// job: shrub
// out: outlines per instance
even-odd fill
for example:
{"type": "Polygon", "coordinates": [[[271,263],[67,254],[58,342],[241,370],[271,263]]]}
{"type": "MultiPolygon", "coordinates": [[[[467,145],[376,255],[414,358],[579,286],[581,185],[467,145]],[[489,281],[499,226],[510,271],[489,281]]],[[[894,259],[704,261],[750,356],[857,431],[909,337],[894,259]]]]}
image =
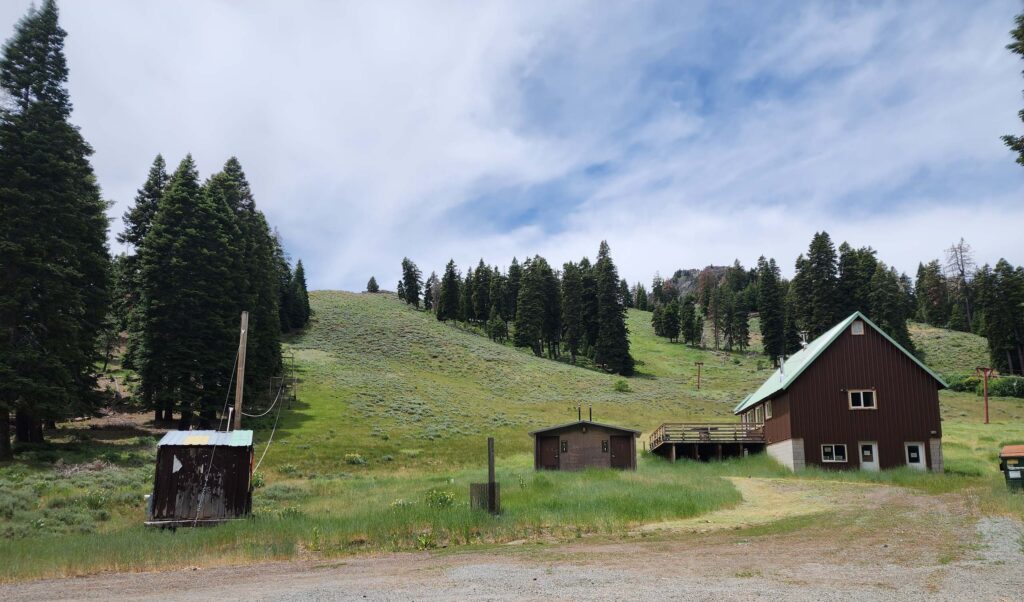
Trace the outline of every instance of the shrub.
{"type": "Polygon", "coordinates": [[[299,471],[297,467],[293,464],[283,464],[277,468],[277,471],[282,474],[288,476],[293,476],[297,475],[299,471]]]}
{"type": "Polygon", "coordinates": [[[350,454],[345,454],[344,459],[345,463],[352,465],[364,465],[367,463],[365,459],[361,454],[352,453],[350,454]]]}
{"type": "Polygon", "coordinates": [[[455,496],[453,492],[442,490],[429,490],[425,496],[427,505],[436,509],[446,509],[454,505],[455,500],[455,496]]]}
{"type": "Polygon", "coordinates": [[[614,391],[622,393],[630,392],[631,390],[629,385],[627,381],[623,379],[620,379],[615,382],[613,387],[614,391]]]}
{"type": "Polygon", "coordinates": [[[989,394],[993,396],[1012,397],[1024,398],[1024,377],[1014,376],[1003,376],[989,381],[989,394]]]}
{"type": "Polygon", "coordinates": [[[948,378],[949,389],[953,391],[964,392],[973,392],[977,390],[981,380],[978,376],[972,375],[959,375],[948,378]]]}
{"type": "Polygon", "coordinates": [[[381,457],[381,461],[384,462],[391,462],[395,459],[392,455],[386,454],[381,457]]]}
{"type": "Polygon", "coordinates": [[[263,473],[258,471],[253,474],[251,485],[252,484],[253,489],[265,487],[265,477],[263,473]]]}
{"type": "Polygon", "coordinates": [[[0,482],[0,518],[11,519],[16,511],[23,511],[35,508],[35,501],[32,496],[26,491],[15,489],[8,489],[0,482]]]}

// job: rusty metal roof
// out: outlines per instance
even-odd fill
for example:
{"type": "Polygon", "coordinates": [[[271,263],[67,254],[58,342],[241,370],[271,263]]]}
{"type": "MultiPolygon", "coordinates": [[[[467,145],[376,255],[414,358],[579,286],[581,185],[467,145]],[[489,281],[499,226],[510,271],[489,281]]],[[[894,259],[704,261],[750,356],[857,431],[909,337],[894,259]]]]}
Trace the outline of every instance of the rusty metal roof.
{"type": "Polygon", "coordinates": [[[626,432],[633,433],[637,438],[640,434],[639,430],[599,423],[587,420],[580,420],[567,423],[544,428],[529,432],[528,434],[532,436],[540,433],[552,431],[579,425],[588,425],[626,432]]]}
{"type": "Polygon", "coordinates": [[[250,447],[253,443],[253,430],[241,430],[226,432],[207,430],[194,430],[192,431],[168,431],[159,442],[157,446],[203,446],[250,447]]]}
{"type": "Polygon", "coordinates": [[[1024,445],[1008,445],[1003,447],[1000,453],[1000,457],[1024,457],[1024,445]]]}

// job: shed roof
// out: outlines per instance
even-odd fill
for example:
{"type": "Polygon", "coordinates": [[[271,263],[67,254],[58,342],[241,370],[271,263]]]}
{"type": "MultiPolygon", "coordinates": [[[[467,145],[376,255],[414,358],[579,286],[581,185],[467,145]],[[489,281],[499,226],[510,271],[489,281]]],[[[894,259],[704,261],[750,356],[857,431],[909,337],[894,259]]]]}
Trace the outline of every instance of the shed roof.
{"type": "Polygon", "coordinates": [[[239,430],[226,432],[210,430],[194,430],[192,431],[168,431],[159,442],[157,446],[205,446],[250,447],[253,443],[253,430],[239,430]]]}
{"type": "Polygon", "coordinates": [[[736,406],[733,414],[738,414],[764,400],[772,397],[778,393],[787,389],[855,320],[860,319],[881,335],[932,377],[944,388],[948,386],[940,377],[860,312],[857,311],[812,341],[803,349],[785,360],[782,366],[778,369],[753,393],[736,406]]]}
{"type": "Polygon", "coordinates": [[[626,432],[633,433],[637,438],[640,434],[640,431],[638,430],[595,422],[588,420],[580,420],[557,425],[536,430],[529,433],[532,437],[541,433],[559,430],[569,427],[580,425],[588,425],[626,432]]]}
{"type": "Polygon", "coordinates": [[[1024,457],[1024,445],[1005,445],[1002,449],[1000,453],[1000,457],[1024,457]]]}

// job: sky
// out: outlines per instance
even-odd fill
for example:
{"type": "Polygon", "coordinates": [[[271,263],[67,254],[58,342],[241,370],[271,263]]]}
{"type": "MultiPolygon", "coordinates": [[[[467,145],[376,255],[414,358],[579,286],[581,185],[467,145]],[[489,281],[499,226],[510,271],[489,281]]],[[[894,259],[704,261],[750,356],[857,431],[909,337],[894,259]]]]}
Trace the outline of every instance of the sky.
{"type": "MultiPolygon", "coordinates": [[[[774,256],[787,276],[817,230],[827,230],[835,241],[876,248],[880,259],[910,274],[963,236],[980,262],[1024,263],[1024,171],[998,137],[1024,133],[1017,111],[1024,107],[1024,63],[1005,49],[1015,14],[1024,10],[1020,1],[834,2],[602,1],[410,2],[64,0],[61,4],[75,123],[96,151],[91,160],[111,209],[111,250],[129,250],[113,239],[157,152],[173,166],[191,152],[204,176],[214,174],[232,154],[240,159],[261,207],[294,259],[302,258],[310,288],[362,290],[371,274],[387,289],[395,288],[406,255],[427,274],[454,259],[463,270],[483,259],[494,266],[539,253],[555,265],[593,255],[606,239],[623,278],[649,283],[653,274],[774,256]]],[[[7,39],[30,0],[0,1],[0,37],[7,39]]]]}

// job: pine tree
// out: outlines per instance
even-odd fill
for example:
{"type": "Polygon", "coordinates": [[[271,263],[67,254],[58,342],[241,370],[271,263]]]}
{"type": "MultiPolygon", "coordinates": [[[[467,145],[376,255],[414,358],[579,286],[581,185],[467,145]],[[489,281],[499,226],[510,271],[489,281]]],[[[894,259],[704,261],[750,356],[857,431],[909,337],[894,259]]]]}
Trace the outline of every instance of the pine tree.
{"type": "Polygon", "coordinates": [[[141,250],[143,305],[146,311],[139,364],[143,390],[157,408],[166,408],[177,402],[182,414],[182,428],[187,428],[196,412],[208,426],[226,398],[237,342],[237,323],[233,271],[238,264],[240,253],[231,243],[240,237],[229,206],[201,187],[192,157],[187,155],[172,176],[141,250]]]}
{"type": "Polygon", "coordinates": [[[680,306],[678,300],[674,298],[669,303],[665,305],[665,310],[663,324],[664,336],[668,338],[671,342],[677,342],[680,336],[681,328],[680,306]]]}
{"type": "Polygon", "coordinates": [[[508,270],[508,284],[506,290],[506,306],[510,309],[511,315],[509,319],[514,320],[516,315],[519,290],[522,276],[522,267],[514,256],[508,270]]]}
{"type": "Polygon", "coordinates": [[[625,321],[625,309],[618,285],[619,277],[610,255],[610,250],[606,241],[602,241],[594,269],[598,310],[598,334],[594,349],[594,360],[597,365],[602,366],[608,371],[626,376],[632,375],[634,371],[634,361],[629,351],[628,331],[625,321]]]}
{"type": "Polygon", "coordinates": [[[375,278],[376,277],[371,276],[366,286],[366,292],[371,293],[375,293],[379,292],[379,286],[375,278]]]}
{"type": "Polygon", "coordinates": [[[1024,374],[1024,267],[1019,266],[1015,268],[1004,259],[1000,259],[994,269],[986,265],[977,274],[975,281],[979,289],[979,303],[982,316],[982,333],[987,337],[991,363],[1000,371],[1009,374],[1024,374]]]}
{"type": "Polygon", "coordinates": [[[889,270],[883,262],[878,262],[873,276],[870,282],[870,304],[874,312],[869,316],[875,324],[906,349],[911,352],[915,351],[907,326],[907,318],[900,288],[898,275],[895,270],[889,270]]]}
{"type": "Polygon", "coordinates": [[[511,318],[511,311],[507,304],[507,277],[501,274],[500,270],[495,265],[492,269],[490,281],[489,300],[490,298],[491,309],[495,310],[499,319],[505,323],[506,327],[511,318]]]}
{"type": "Polygon", "coordinates": [[[780,283],[780,271],[773,258],[770,262],[761,256],[758,263],[758,308],[763,345],[765,352],[776,366],[779,360],[785,352],[785,313],[784,300],[780,283]]]}
{"type": "Polygon", "coordinates": [[[245,396],[249,401],[262,392],[270,378],[280,374],[282,368],[278,281],[274,256],[275,241],[265,217],[257,208],[252,190],[237,158],[232,157],[227,160],[222,171],[210,178],[206,185],[207,192],[215,202],[225,204],[234,217],[239,237],[230,243],[237,251],[240,262],[234,269],[234,299],[236,303],[236,312],[249,311],[245,396]]]}
{"type": "Polygon", "coordinates": [[[798,268],[799,278],[806,278],[805,298],[810,308],[805,308],[806,321],[803,325],[812,339],[824,333],[843,318],[839,304],[837,263],[836,252],[828,233],[823,231],[815,234],[811,242],[806,260],[798,268]]]}
{"type": "Polygon", "coordinates": [[[496,306],[492,306],[486,325],[487,334],[491,340],[500,343],[504,343],[508,336],[508,330],[507,323],[501,317],[496,306]]]}
{"type": "Polygon", "coordinates": [[[858,311],[871,316],[872,309],[870,305],[871,281],[874,276],[878,262],[875,250],[870,247],[865,247],[858,249],[854,249],[846,241],[839,246],[838,274],[837,290],[839,297],[839,316],[844,317],[858,311]]]}
{"type": "Polygon", "coordinates": [[[302,260],[297,261],[295,269],[292,276],[292,291],[293,300],[291,322],[293,328],[301,328],[305,327],[311,317],[311,313],[306,282],[302,260]]]}
{"type": "Polygon", "coordinates": [[[0,110],[0,457],[9,457],[8,414],[16,411],[16,437],[23,442],[42,441],[42,422],[93,411],[101,401],[95,390],[94,360],[98,358],[96,340],[107,315],[110,267],[107,239],[106,203],[102,199],[88,160],[92,150],[69,120],[72,108],[66,87],[68,72],[63,46],[66,34],[59,24],[56,2],[44,0],[39,8],[33,8],[17,23],[13,37],[4,45],[0,66],[0,95],[6,99],[0,110]]]}
{"type": "Polygon", "coordinates": [[[696,308],[696,300],[694,295],[688,294],[684,299],[680,312],[681,326],[681,330],[684,342],[693,346],[699,346],[701,339],[701,328],[698,328],[697,323],[699,319],[696,308]]]}
{"type": "Polygon", "coordinates": [[[407,304],[412,305],[418,309],[421,301],[422,279],[422,273],[413,261],[406,257],[402,261],[402,289],[405,295],[401,297],[405,300],[407,304]]]}
{"type": "Polygon", "coordinates": [[[562,328],[561,315],[561,286],[558,276],[545,259],[541,258],[535,265],[540,272],[544,303],[544,321],[542,331],[542,337],[550,359],[557,359],[559,355],[562,328]]]}
{"type": "Polygon", "coordinates": [[[572,262],[568,262],[563,266],[562,285],[562,313],[563,339],[570,354],[570,360],[574,365],[585,338],[585,331],[583,317],[583,285],[582,274],[578,265],[572,262]]]}
{"type": "Polygon", "coordinates": [[[583,347],[584,353],[593,359],[599,330],[599,308],[597,283],[595,271],[588,258],[583,257],[578,265],[580,270],[582,286],[583,321],[585,333],[583,347]]]}
{"type": "Polygon", "coordinates": [[[926,264],[919,264],[915,289],[918,304],[916,314],[918,320],[939,327],[945,327],[949,321],[950,309],[950,296],[946,278],[938,260],[934,260],[926,264]]]}
{"type": "Polygon", "coordinates": [[[123,362],[124,367],[134,368],[142,335],[140,331],[140,323],[145,312],[139,305],[141,295],[140,291],[139,258],[138,252],[150,228],[160,200],[169,179],[163,157],[158,154],[155,158],[143,187],[138,190],[133,205],[122,217],[126,229],[117,236],[118,241],[130,245],[137,253],[126,256],[121,270],[123,298],[125,309],[124,329],[129,333],[123,362]]]}
{"type": "MultiPolygon", "coordinates": [[[[1016,16],[1015,21],[1016,27],[1010,32],[1013,40],[1007,47],[1012,52],[1019,55],[1024,59],[1024,12],[1016,16]]],[[[1024,136],[1020,136],[1006,135],[1001,138],[1007,146],[1013,151],[1017,153],[1016,161],[1020,164],[1024,166],[1024,136]]],[[[1018,116],[1024,123],[1024,110],[1018,111],[1018,116]]]]}
{"type": "Polygon", "coordinates": [[[784,336],[784,355],[788,356],[798,352],[801,348],[801,339],[799,323],[800,317],[800,312],[798,306],[799,300],[797,291],[791,282],[784,299],[785,299],[784,336]]]}
{"type": "Polygon", "coordinates": [[[619,284],[620,288],[620,293],[623,299],[626,308],[634,308],[633,298],[630,292],[629,285],[625,279],[621,279],[619,284]]]}
{"type": "Polygon", "coordinates": [[[635,287],[635,297],[634,306],[638,309],[644,311],[649,311],[649,296],[645,288],[642,284],[638,283],[635,287]]]}
{"type": "Polygon", "coordinates": [[[665,320],[665,305],[657,305],[651,315],[651,322],[655,336],[665,336],[665,330],[664,326],[665,320]]]}
{"type": "Polygon", "coordinates": [[[299,325],[293,325],[291,321],[297,301],[293,284],[293,276],[289,257],[284,251],[279,233],[275,231],[273,235],[274,260],[278,280],[279,302],[279,317],[282,332],[288,332],[299,325]]]}
{"type": "Polygon", "coordinates": [[[459,305],[461,296],[460,291],[460,278],[454,261],[450,260],[447,265],[441,282],[436,314],[438,320],[442,321],[453,320],[457,320],[459,316],[459,305]]]}
{"type": "Polygon", "coordinates": [[[436,272],[432,271],[425,283],[424,288],[423,302],[425,310],[432,311],[435,307],[439,283],[436,272]]]}
{"type": "Polygon", "coordinates": [[[490,289],[490,283],[492,275],[490,267],[481,259],[474,273],[474,278],[472,292],[472,302],[474,317],[481,323],[485,323],[489,318],[489,311],[491,306],[490,289]]]}
{"type": "Polygon", "coordinates": [[[520,282],[516,314],[514,321],[514,345],[518,347],[530,347],[536,356],[541,357],[544,349],[543,338],[545,315],[544,279],[541,273],[543,267],[535,265],[545,260],[537,256],[532,259],[528,259],[524,262],[522,276],[520,282]]]}
{"type": "Polygon", "coordinates": [[[470,267],[467,271],[465,279],[460,289],[459,310],[459,320],[468,323],[474,320],[475,313],[472,301],[473,285],[473,271],[470,267]]]}
{"type": "Polygon", "coordinates": [[[399,280],[396,286],[396,294],[399,300],[405,301],[406,297],[404,281],[399,280]]]}

